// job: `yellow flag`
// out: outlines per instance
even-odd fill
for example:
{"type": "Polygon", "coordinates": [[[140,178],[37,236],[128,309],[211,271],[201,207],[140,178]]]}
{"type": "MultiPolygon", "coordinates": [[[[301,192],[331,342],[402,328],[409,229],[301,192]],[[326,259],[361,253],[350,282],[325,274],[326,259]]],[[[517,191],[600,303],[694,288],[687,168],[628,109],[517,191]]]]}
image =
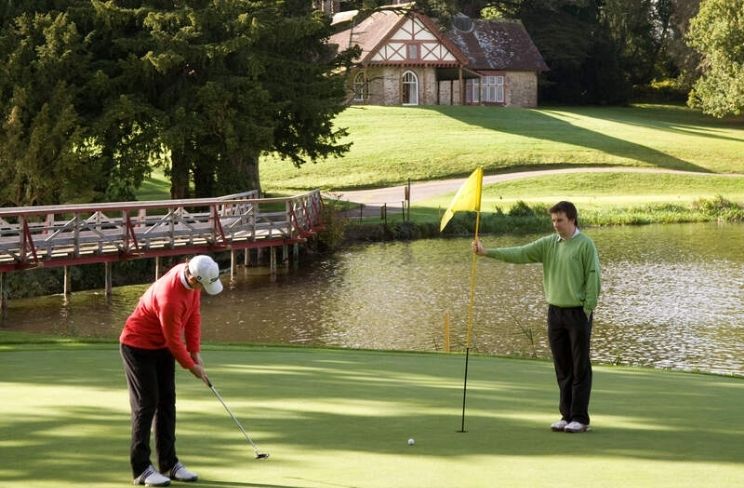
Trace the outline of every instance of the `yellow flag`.
{"type": "Polygon", "coordinates": [[[464,184],[460,187],[443,216],[440,225],[440,233],[445,227],[457,211],[471,211],[480,212],[483,171],[482,167],[479,167],[472,173],[464,184]]]}

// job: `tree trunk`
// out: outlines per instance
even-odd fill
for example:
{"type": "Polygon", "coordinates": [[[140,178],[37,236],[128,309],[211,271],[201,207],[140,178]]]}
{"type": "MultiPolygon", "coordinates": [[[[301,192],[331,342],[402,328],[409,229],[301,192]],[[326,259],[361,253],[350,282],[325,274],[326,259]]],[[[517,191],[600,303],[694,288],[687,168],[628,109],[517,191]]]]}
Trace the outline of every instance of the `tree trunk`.
{"type": "Polygon", "coordinates": [[[258,156],[248,155],[237,155],[233,155],[221,162],[222,166],[217,171],[215,190],[221,195],[244,192],[252,190],[261,190],[260,185],[258,167],[258,156]]]}
{"type": "Polygon", "coordinates": [[[183,151],[178,151],[174,149],[171,155],[171,199],[184,199],[189,197],[189,166],[188,159],[183,151]]]}
{"type": "Polygon", "coordinates": [[[196,164],[194,168],[194,178],[195,198],[207,198],[219,196],[214,194],[214,172],[212,164],[196,164]]]}

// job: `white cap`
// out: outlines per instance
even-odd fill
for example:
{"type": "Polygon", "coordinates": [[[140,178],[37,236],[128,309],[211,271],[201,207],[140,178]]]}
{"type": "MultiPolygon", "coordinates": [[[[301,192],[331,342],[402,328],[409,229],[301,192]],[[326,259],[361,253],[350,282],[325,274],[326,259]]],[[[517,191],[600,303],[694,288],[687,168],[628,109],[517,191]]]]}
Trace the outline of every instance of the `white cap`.
{"type": "Polygon", "coordinates": [[[224,289],[219,277],[219,268],[217,264],[211,257],[204,255],[198,255],[189,260],[188,267],[190,274],[197,279],[207,293],[211,295],[219,294],[224,289]]]}

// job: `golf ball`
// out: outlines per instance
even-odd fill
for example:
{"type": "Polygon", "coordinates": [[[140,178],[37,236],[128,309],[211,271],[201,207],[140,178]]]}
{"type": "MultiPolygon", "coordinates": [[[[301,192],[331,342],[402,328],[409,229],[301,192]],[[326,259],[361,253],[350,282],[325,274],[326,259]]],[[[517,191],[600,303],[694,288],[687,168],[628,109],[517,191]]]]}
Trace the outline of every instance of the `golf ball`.
{"type": "Polygon", "coordinates": [[[415,440],[413,438],[409,438],[408,440],[408,444],[409,446],[413,446],[415,444],[415,440]]]}

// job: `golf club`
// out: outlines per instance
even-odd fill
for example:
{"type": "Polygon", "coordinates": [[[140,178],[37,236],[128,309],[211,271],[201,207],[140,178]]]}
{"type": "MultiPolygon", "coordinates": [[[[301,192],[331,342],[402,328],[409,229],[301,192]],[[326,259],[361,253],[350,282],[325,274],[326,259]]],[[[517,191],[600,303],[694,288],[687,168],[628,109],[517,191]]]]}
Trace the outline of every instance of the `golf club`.
{"type": "Polygon", "coordinates": [[[220,402],[236,424],[245,437],[253,448],[257,459],[265,459],[269,458],[269,453],[263,453],[259,451],[255,443],[251,439],[241,424],[235,416],[228,407],[221,396],[212,384],[211,381],[208,381],[208,385],[211,390],[220,402]]]}

